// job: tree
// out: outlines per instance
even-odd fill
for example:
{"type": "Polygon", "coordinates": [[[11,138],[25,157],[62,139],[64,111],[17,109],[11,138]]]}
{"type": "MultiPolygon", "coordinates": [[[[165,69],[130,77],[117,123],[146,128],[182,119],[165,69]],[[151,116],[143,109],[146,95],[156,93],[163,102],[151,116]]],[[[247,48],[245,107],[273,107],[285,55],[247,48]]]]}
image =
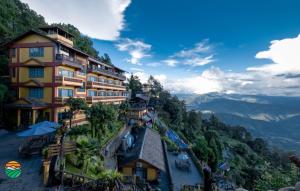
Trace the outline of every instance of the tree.
{"type": "Polygon", "coordinates": [[[120,120],[125,121],[126,121],[127,113],[128,110],[130,106],[128,102],[126,101],[124,102],[122,102],[119,106],[119,113],[118,111],[119,115],[118,116],[120,120]]]}
{"type": "Polygon", "coordinates": [[[86,112],[87,116],[87,118],[91,124],[92,132],[92,137],[95,138],[97,137],[99,141],[99,143],[103,135],[105,135],[107,127],[110,122],[114,122],[117,118],[117,112],[114,106],[110,105],[105,105],[101,103],[95,103],[97,104],[93,104],[90,108],[88,108],[86,112]]]}
{"type": "Polygon", "coordinates": [[[69,107],[68,115],[69,119],[70,127],[71,129],[72,124],[72,119],[76,112],[81,111],[79,110],[84,110],[86,108],[86,104],[85,100],[80,98],[76,98],[70,97],[66,102],[66,104],[65,105],[69,107]]]}
{"type": "Polygon", "coordinates": [[[131,91],[131,98],[135,98],[137,93],[141,92],[142,90],[142,83],[141,83],[139,78],[137,77],[139,76],[133,76],[135,75],[131,74],[128,84],[128,87],[131,91]]]}
{"type": "Polygon", "coordinates": [[[104,53],[104,55],[100,57],[100,60],[104,63],[110,65],[112,65],[112,62],[110,56],[106,53],[104,53]]]}
{"type": "Polygon", "coordinates": [[[163,89],[163,87],[159,81],[155,79],[151,74],[148,80],[148,84],[150,87],[150,94],[153,96],[158,96],[159,94],[163,89]]]}

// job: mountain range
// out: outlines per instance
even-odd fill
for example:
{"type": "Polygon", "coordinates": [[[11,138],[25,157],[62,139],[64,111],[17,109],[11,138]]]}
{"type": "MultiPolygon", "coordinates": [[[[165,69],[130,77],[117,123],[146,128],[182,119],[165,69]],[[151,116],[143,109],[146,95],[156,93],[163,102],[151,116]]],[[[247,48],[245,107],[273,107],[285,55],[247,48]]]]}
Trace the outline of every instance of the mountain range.
{"type": "Polygon", "coordinates": [[[269,141],[270,145],[289,151],[295,151],[300,154],[300,97],[278,96],[254,95],[226,94],[213,93],[201,95],[193,94],[177,94],[178,97],[186,102],[188,109],[192,110],[193,109],[202,112],[204,117],[210,116],[213,113],[223,122],[230,125],[238,125],[243,126],[249,130],[254,137],[261,137],[269,141]]]}

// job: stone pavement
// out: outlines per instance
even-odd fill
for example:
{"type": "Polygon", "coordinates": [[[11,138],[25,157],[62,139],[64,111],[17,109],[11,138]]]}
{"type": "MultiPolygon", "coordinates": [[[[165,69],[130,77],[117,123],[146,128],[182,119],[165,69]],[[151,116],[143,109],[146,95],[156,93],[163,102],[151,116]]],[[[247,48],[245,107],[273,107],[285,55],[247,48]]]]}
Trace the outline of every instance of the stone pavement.
{"type": "Polygon", "coordinates": [[[170,152],[167,152],[168,161],[170,168],[170,175],[171,175],[174,186],[174,191],[180,191],[182,185],[192,185],[199,184],[203,183],[203,178],[199,172],[195,165],[191,159],[189,159],[191,163],[191,170],[189,171],[183,171],[178,169],[175,164],[175,161],[177,158],[178,157],[170,152]]]}
{"type": "Polygon", "coordinates": [[[42,191],[49,190],[44,187],[42,181],[41,167],[42,163],[41,157],[35,156],[29,159],[23,159],[19,158],[18,153],[18,148],[20,144],[26,140],[26,138],[22,138],[18,137],[14,133],[8,132],[10,133],[1,133],[0,136],[0,191],[42,191]],[[15,179],[11,179],[6,176],[4,171],[4,167],[7,162],[12,160],[18,161],[22,165],[21,169],[22,173],[19,177],[15,179]]]}

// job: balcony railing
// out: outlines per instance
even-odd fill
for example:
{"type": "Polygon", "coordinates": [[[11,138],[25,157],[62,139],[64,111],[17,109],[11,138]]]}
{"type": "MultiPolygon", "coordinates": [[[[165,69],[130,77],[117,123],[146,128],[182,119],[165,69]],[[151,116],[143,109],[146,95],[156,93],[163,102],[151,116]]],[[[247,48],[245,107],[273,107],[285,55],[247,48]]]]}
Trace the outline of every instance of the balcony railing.
{"type": "Polygon", "coordinates": [[[121,79],[122,80],[126,80],[126,77],[124,75],[113,72],[100,68],[90,68],[89,67],[88,72],[93,72],[104,75],[112,77],[121,79]]]}
{"type": "Polygon", "coordinates": [[[61,76],[57,76],[56,75],[55,80],[57,83],[62,83],[64,85],[78,86],[82,86],[83,84],[83,80],[78,78],[73,77],[61,76]]]}
{"type": "Polygon", "coordinates": [[[67,56],[63,54],[56,54],[56,60],[59,61],[63,62],[63,64],[65,64],[69,66],[77,68],[82,69],[83,65],[83,63],[79,60],[76,59],[72,57],[67,56]]]}
{"type": "Polygon", "coordinates": [[[88,81],[87,82],[87,86],[91,87],[100,88],[101,88],[101,86],[107,87],[109,89],[113,87],[114,88],[121,88],[119,89],[124,90],[126,89],[124,85],[119,85],[102,82],[88,81]]]}
{"type": "Polygon", "coordinates": [[[87,104],[88,103],[94,103],[104,101],[102,102],[109,101],[122,101],[126,99],[126,96],[88,96],[90,97],[86,97],[87,104]]]}
{"type": "MultiPolygon", "coordinates": [[[[64,105],[69,98],[70,97],[55,97],[54,99],[54,103],[60,105],[64,105]]],[[[85,101],[85,98],[83,97],[76,97],[79,99],[84,99],[85,101]]]]}

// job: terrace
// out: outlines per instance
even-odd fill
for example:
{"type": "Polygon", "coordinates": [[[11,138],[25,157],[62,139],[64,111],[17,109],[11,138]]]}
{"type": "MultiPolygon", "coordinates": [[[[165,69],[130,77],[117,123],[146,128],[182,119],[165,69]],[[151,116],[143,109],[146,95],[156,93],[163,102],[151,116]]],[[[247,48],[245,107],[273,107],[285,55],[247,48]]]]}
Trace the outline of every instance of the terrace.
{"type": "Polygon", "coordinates": [[[106,76],[113,77],[111,78],[116,78],[124,81],[125,79],[126,81],[126,77],[122,74],[107,70],[102,68],[98,68],[90,67],[89,69],[88,67],[88,72],[94,73],[106,76]]]}
{"type": "Polygon", "coordinates": [[[82,69],[83,65],[83,63],[81,61],[69,56],[62,54],[56,54],[56,61],[60,62],[61,65],[69,66],[74,68],[81,69],[82,69]]]}

